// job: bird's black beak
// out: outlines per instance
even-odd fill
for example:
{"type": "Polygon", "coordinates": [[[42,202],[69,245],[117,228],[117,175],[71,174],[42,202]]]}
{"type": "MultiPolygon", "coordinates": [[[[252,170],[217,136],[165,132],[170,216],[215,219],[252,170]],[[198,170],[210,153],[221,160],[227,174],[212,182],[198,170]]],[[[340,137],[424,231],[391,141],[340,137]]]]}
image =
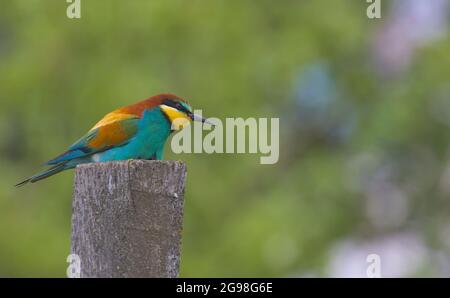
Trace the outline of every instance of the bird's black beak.
{"type": "Polygon", "coordinates": [[[193,113],[189,113],[188,116],[194,121],[198,121],[204,123],[211,124],[209,125],[214,125],[214,123],[213,123],[207,119],[201,116],[197,115],[193,113]]]}

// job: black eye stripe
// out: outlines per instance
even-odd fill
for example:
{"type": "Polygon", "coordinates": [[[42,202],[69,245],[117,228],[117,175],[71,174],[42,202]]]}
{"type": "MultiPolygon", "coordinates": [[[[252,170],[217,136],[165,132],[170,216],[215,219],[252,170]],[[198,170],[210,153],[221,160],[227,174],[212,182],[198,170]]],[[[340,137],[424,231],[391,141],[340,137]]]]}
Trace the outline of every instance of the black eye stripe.
{"type": "Polygon", "coordinates": [[[188,112],[186,108],[181,104],[178,102],[173,101],[173,100],[168,99],[162,102],[166,105],[172,107],[176,109],[184,112],[188,112]]]}

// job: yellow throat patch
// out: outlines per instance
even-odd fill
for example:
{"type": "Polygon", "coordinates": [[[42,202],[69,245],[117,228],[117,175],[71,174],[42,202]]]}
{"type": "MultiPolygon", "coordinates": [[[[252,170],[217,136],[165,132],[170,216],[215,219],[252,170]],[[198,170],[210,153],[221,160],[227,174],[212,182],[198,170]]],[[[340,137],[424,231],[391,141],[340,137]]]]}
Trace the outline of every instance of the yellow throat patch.
{"type": "Polygon", "coordinates": [[[191,121],[190,117],[185,113],[181,112],[178,110],[172,107],[165,105],[160,105],[161,108],[163,112],[171,122],[171,126],[172,130],[179,130],[189,125],[191,121]]]}

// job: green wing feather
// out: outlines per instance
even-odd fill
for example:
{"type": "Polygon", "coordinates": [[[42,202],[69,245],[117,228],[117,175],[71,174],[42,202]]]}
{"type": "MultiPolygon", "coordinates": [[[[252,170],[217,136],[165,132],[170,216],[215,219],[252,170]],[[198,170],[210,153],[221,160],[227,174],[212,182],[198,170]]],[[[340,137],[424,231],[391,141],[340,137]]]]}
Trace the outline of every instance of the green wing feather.
{"type": "Polygon", "coordinates": [[[69,147],[69,150],[57,157],[47,162],[46,165],[53,165],[73,159],[86,157],[96,153],[101,152],[110,148],[125,145],[134,137],[138,130],[138,123],[141,118],[135,117],[137,118],[130,118],[116,121],[94,129],[89,132],[69,147]]]}

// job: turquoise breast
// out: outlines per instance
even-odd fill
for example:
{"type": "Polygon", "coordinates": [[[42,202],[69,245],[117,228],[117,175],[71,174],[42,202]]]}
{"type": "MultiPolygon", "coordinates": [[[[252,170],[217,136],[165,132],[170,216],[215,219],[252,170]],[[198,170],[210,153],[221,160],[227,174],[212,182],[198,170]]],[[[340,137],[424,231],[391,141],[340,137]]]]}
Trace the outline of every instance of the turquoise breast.
{"type": "Polygon", "coordinates": [[[159,107],[157,107],[150,110],[146,110],[138,124],[138,130],[135,136],[126,144],[120,147],[110,149],[101,153],[96,154],[92,156],[93,161],[107,161],[133,159],[157,159],[159,160],[163,158],[164,145],[171,132],[170,124],[166,117],[163,114],[159,107]]]}

